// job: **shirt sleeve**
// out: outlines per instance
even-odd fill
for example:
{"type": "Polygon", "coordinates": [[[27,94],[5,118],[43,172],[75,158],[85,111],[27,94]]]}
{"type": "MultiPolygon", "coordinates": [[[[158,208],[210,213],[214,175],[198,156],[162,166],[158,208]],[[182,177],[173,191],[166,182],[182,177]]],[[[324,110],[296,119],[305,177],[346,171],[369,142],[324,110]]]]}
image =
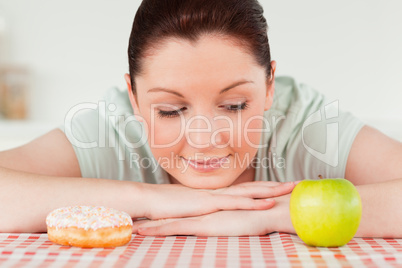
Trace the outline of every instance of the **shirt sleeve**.
{"type": "Polygon", "coordinates": [[[290,181],[308,179],[316,179],[320,175],[326,178],[344,178],[349,153],[356,136],[364,124],[351,113],[341,109],[339,100],[330,101],[322,94],[307,85],[299,84],[292,78],[284,77],[277,80],[278,87],[275,92],[273,108],[267,113],[267,117],[283,117],[270,135],[264,139],[270,146],[261,154],[270,160],[271,164],[266,173],[268,177],[262,179],[277,181],[290,181]]]}
{"type": "Polygon", "coordinates": [[[98,101],[98,103],[84,103],[76,105],[67,113],[64,124],[58,126],[65,134],[71,143],[75,152],[80,168],[82,177],[91,178],[102,178],[120,180],[127,180],[150,183],[168,183],[168,178],[166,172],[162,170],[150,150],[142,124],[135,117],[128,99],[127,93],[114,88],[107,91],[103,99],[98,101]]]}
{"type": "Polygon", "coordinates": [[[305,120],[294,139],[290,141],[286,154],[293,157],[288,157],[289,162],[288,165],[294,172],[288,172],[290,176],[298,180],[303,179],[317,179],[320,174],[325,178],[345,178],[346,165],[351,147],[358,133],[364,124],[349,112],[342,111],[337,107],[338,101],[326,105],[315,113],[311,114],[305,120]]]}

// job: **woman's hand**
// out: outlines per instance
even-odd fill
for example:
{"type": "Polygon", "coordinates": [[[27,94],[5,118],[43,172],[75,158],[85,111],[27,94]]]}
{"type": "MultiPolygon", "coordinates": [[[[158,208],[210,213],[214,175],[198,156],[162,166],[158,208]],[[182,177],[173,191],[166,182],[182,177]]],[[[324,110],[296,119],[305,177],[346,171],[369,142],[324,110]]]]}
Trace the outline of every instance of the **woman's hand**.
{"type": "Polygon", "coordinates": [[[272,223],[267,221],[267,210],[239,210],[235,211],[220,211],[205,215],[185,218],[178,218],[154,220],[142,220],[134,222],[133,233],[137,233],[141,235],[159,236],[180,235],[209,236],[234,236],[257,235],[264,235],[276,231],[272,227],[272,223]]]}
{"type": "Polygon", "coordinates": [[[185,186],[176,184],[164,184],[160,185],[154,184],[142,184],[141,189],[142,196],[144,197],[144,204],[148,204],[142,214],[145,218],[152,219],[179,218],[204,215],[222,210],[265,210],[274,206],[275,202],[272,198],[290,193],[293,189],[295,184],[293,182],[287,183],[256,181],[258,182],[248,182],[214,190],[197,189],[189,188],[185,186]]]}
{"type": "MultiPolygon", "coordinates": [[[[248,210],[218,211],[205,215],[190,217],[167,218],[155,220],[143,220],[135,221],[133,227],[133,233],[137,233],[141,235],[164,236],[173,235],[186,235],[209,236],[232,236],[255,235],[263,235],[275,231],[290,232],[295,233],[290,221],[289,208],[290,193],[276,198],[278,200],[274,208],[268,210],[264,209],[260,210],[248,210]]],[[[282,188],[286,185],[280,185],[282,188]]]]}

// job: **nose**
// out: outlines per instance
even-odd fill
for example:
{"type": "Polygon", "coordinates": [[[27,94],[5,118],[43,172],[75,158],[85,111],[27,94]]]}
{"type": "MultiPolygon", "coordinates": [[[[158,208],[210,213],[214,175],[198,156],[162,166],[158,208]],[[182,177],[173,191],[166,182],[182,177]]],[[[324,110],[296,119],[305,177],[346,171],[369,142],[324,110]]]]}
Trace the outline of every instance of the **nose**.
{"type": "Polygon", "coordinates": [[[197,116],[192,117],[187,121],[185,134],[188,144],[196,149],[206,151],[212,148],[222,148],[226,147],[228,138],[228,131],[230,132],[228,127],[224,127],[225,123],[217,117],[200,115],[195,115],[197,116]]]}

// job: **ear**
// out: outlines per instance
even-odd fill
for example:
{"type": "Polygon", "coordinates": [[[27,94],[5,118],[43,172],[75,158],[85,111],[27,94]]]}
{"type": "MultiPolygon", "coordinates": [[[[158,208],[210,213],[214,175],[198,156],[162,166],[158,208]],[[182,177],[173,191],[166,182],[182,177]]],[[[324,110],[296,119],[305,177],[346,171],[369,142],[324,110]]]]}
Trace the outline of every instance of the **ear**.
{"type": "Polygon", "coordinates": [[[128,94],[132,107],[133,108],[135,117],[136,117],[137,121],[142,122],[144,121],[142,117],[138,106],[136,98],[132,90],[131,83],[131,79],[129,74],[127,72],[124,76],[127,86],[128,94]]]}
{"type": "Polygon", "coordinates": [[[275,79],[276,63],[275,61],[271,61],[271,74],[270,79],[266,81],[266,96],[264,108],[264,111],[266,111],[270,109],[272,105],[273,101],[274,94],[275,88],[275,79]]]}

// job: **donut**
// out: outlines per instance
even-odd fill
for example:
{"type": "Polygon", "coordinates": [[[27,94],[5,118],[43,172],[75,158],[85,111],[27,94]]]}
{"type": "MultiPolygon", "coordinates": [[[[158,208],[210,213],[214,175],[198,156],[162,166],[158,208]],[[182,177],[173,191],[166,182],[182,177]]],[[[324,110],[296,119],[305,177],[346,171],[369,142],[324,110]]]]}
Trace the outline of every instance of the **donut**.
{"type": "Polygon", "coordinates": [[[108,208],[100,206],[73,206],[67,207],[59,208],[49,213],[46,218],[47,231],[49,240],[57,244],[69,246],[73,246],[86,248],[101,247],[115,247],[127,244],[131,239],[133,222],[130,216],[126,213],[112,208],[108,208]]]}

